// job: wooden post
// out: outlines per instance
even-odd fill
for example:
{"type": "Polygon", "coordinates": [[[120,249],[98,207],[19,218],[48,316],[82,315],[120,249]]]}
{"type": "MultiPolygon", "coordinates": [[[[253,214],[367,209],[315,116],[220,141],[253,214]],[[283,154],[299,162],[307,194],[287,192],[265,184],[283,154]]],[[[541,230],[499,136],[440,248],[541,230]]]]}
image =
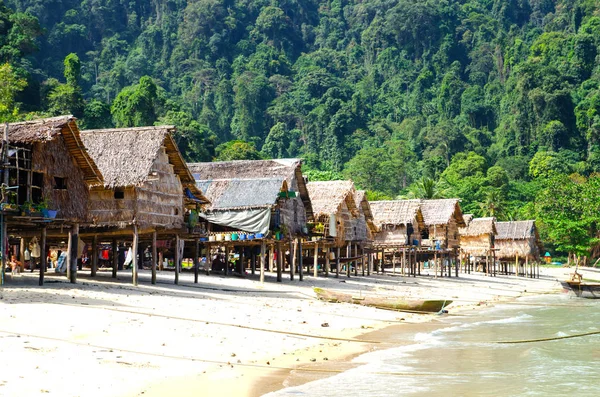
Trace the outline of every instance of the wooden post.
{"type": "Polygon", "coordinates": [[[274,244],[270,244],[269,247],[268,253],[269,261],[268,259],[269,267],[269,271],[272,272],[274,271],[274,260],[273,256],[274,248],[274,244]]]}
{"type": "Polygon", "coordinates": [[[158,262],[157,253],[157,233],[155,230],[152,234],[152,252],[151,273],[152,271],[151,278],[151,284],[154,285],[156,284],[156,280],[157,260],[158,262]]]}
{"type": "Polygon", "coordinates": [[[99,239],[97,234],[96,233],[93,237],[92,249],[91,268],[91,277],[95,277],[97,272],[98,262],[98,249],[99,239]]]}
{"type": "MultiPolygon", "coordinates": [[[[24,258],[25,246],[25,240],[22,236],[20,239],[19,261],[21,262],[21,263],[23,267],[23,272],[24,270],[25,262],[24,258]]],[[[32,270],[34,265],[34,261],[33,258],[31,258],[30,263],[30,270],[32,270]]]]}
{"type": "Polygon", "coordinates": [[[290,239],[289,246],[290,244],[289,251],[289,255],[290,275],[290,280],[294,280],[294,274],[295,270],[294,269],[296,262],[296,260],[297,240],[294,239],[293,243],[290,239]]]}
{"type": "Polygon", "coordinates": [[[195,239],[194,240],[194,248],[193,252],[194,258],[193,257],[194,275],[194,283],[198,284],[199,270],[200,263],[199,258],[200,251],[199,246],[199,239],[197,238],[195,239]]]}
{"type": "Polygon", "coordinates": [[[329,276],[330,268],[330,258],[331,248],[326,245],[325,245],[323,250],[325,254],[325,277],[327,277],[329,276]]]}
{"type": "Polygon", "coordinates": [[[350,267],[351,261],[350,263],[349,259],[351,256],[351,243],[347,243],[346,248],[346,274],[349,279],[350,277],[350,267]]]}
{"type": "Polygon", "coordinates": [[[367,276],[370,276],[373,269],[373,253],[371,252],[368,253],[367,264],[367,276]]]}
{"type": "Polygon", "coordinates": [[[266,244],[264,240],[262,240],[261,243],[261,247],[260,268],[260,283],[263,284],[264,282],[265,265],[266,259],[266,244]]]}
{"type": "Polygon", "coordinates": [[[314,252],[313,275],[315,278],[318,277],[318,251],[319,249],[318,242],[315,242],[314,252]]]}
{"type": "Polygon", "coordinates": [[[277,259],[276,263],[277,271],[277,282],[282,282],[282,276],[283,258],[282,245],[279,241],[277,244],[277,259]]]}
{"type": "Polygon", "coordinates": [[[229,261],[230,247],[229,245],[225,245],[225,266],[224,275],[227,276],[229,275],[229,261]]]}
{"type": "Polygon", "coordinates": [[[134,286],[138,286],[138,249],[139,239],[137,226],[135,223],[133,226],[133,231],[132,254],[132,281],[134,286]]]}
{"type": "Polygon", "coordinates": [[[459,272],[460,262],[459,254],[457,251],[457,249],[454,249],[454,254],[455,272],[455,276],[457,277],[459,276],[459,272]]]}
{"type": "Polygon", "coordinates": [[[364,278],[365,274],[365,258],[364,247],[362,244],[360,248],[361,256],[361,267],[362,275],[364,278]]]}
{"type": "Polygon", "coordinates": [[[251,274],[254,275],[255,275],[256,267],[256,254],[254,250],[254,247],[250,246],[251,252],[251,274]]]}
{"type": "Polygon", "coordinates": [[[437,251],[434,251],[434,278],[437,278],[437,251]]]}
{"type": "MultiPolygon", "coordinates": [[[[40,245],[40,259],[41,263],[40,264],[39,284],[41,287],[44,283],[44,277],[47,265],[47,256],[46,237],[47,233],[45,224],[42,228],[41,238],[40,245]]],[[[33,259],[31,259],[31,263],[33,263],[33,259]]]]}
{"type": "Polygon", "coordinates": [[[520,269],[519,262],[519,256],[517,252],[515,259],[515,274],[518,278],[520,269]]]}
{"type": "Polygon", "coordinates": [[[69,267],[68,265],[69,274],[68,276],[71,283],[76,283],[77,279],[77,263],[78,251],[79,229],[79,223],[74,223],[69,231],[69,238],[68,257],[69,267]]]}
{"type": "Polygon", "coordinates": [[[118,246],[117,241],[114,237],[112,240],[112,256],[113,254],[112,263],[112,278],[116,278],[117,277],[118,263],[118,246]]]}
{"type": "Polygon", "coordinates": [[[336,271],[335,278],[339,278],[340,270],[340,248],[338,245],[336,255],[336,271]]]}
{"type": "Polygon", "coordinates": [[[178,234],[176,234],[175,243],[176,241],[175,248],[175,254],[174,263],[175,267],[174,284],[178,285],[179,283],[179,273],[180,253],[179,247],[180,243],[180,238],[178,234]]]}
{"type": "Polygon", "coordinates": [[[298,269],[299,281],[303,281],[303,257],[302,244],[300,240],[301,239],[297,239],[298,243],[298,265],[299,263],[298,269]]]}
{"type": "Polygon", "coordinates": [[[358,276],[358,249],[357,244],[353,244],[354,246],[354,257],[357,258],[354,262],[354,276],[358,276]]]}
{"type": "MultiPolygon", "coordinates": [[[[245,277],[246,265],[245,248],[246,247],[242,246],[239,248],[241,249],[239,257],[240,257],[240,275],[243,277],[245,277]]],[[[272,249],[270,255],[272,256],[272,249]]]]}
{"type": "Polygon", "coordinates": [[[526,272],[528,277],[531,278],[531,272],[529,268],[529,264],[528,259],[529,255],[526,255],[525,258],[525,266],[526,272]]]}

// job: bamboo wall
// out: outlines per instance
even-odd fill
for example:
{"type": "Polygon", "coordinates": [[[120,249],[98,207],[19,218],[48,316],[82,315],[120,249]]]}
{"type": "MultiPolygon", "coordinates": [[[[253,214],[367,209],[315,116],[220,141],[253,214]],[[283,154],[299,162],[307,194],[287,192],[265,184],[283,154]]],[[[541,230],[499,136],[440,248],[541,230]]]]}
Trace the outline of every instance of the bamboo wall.
{"type": "Polygon", "coordinates": [[[83,173],[81,169],[77,167],[71,155],[67,150],[62,136],[58,136],[54,140],[42,143],[41,141],[34,144],[32,155],[32,170],[35,172],[43,173],[43,196],[50,201],[49,208],[54,209],[59,211],[57,217],[73,221],[84,221],[87,217],[87,212],[89,196],[88,186],[85,181],[83,173]],[[55,185],[55,181],[54,177],[66,178],[67,184],[67,189],[54,189],[55,185]]]}
{"type": "Polygon", "coordinates": [[[119,223],[131,224],[135,217],[135,190],[131,187],[123,190],[124,194],[124,199],[114,199],[115,190],[101,187],[95,187],[90,190],[89,213],[89,222],[98,225],[102,225],[113,226],[119,223]]]}
{"type": "Polygon", "coordinates": [[[173,165],[169,163],[169,159],[163,146],[161,148],[152,168],[156,175],[149,176],[151,180],[145,182],[142,186],[136,187],[137,209],[137,214],[136,219],[139,225],[144,226],[159,226],[167,228],[178,228],[182,226],[184,219],[183,194],[183,187],[178,176],[175,174],[173,165]]]}
{"type": "Polygon", "coordinates": [[[413,226],[413,231],[409,242],[407,238],[407,229],[406,225],[398,225],[394,226],[386,225],[380,231],[375,234],[374,239],[375,244],[401,245],[405,245],[408,241],[411,246],[413,244],[413,240],[417,240],[419,246],[422,242],[421,231],[418,225],[418,221],[415,219],[412,224],[413,226]]]}
{"type": "Polygon", "coordinates": [[[492,247],[491,234],[483,234],[476,236],[461,236],[460,241],[460,246],[462,251],[474,256],[485,256],[489,251],[492,247]]]}
{"type": "Polygon", "coordinates": [[[454,218],[451,218],[450,223],[443,225],[435,225],[429,226],[429,239],[423,240],[423,244],[426,245],[433,246],[433,240],[440,241],[440,248],[451,248],[460,246],[460,239],[459,230],[457,222],[454,218]]]}
{"type": "Polygon", "coordinates": [[[521,258],[523,258],[527,255],[531,258],[539,259],[539,250],[533,237],[532,238],[515,240],[511,239],[501,240],[495,239],[495,246],[498,250],[497,257],[504,260],[514,260],[517,255],[521,258]]]}

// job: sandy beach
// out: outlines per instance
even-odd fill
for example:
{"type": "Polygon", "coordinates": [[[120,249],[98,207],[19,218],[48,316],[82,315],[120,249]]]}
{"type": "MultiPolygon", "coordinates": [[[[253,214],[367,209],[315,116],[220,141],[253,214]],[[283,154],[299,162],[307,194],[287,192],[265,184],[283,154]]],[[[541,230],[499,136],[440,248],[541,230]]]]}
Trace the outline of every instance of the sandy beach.
{"type": "MultiPolygon", "coordinates": [[[[166,271],[158,274],[158,285],[151,286],[149,271],[141,271],[139,287],[130,286],[130,272],[120,272],[117,280],[111,279],[109,272],[101,272],[94,280],[81,271],[77,285],[69,284],[64,276],[49,273],[44,287],[37,286],[37,273],[27,273],[13,277],[7,274],[7,282],[0,292],[1,332],[0,352],[4,358],[0,366],[0,395],[13,396],[53,395],[58,396],[199,396],[255,396],[336,373],[350,367],[349,359],[363,352],[391,347],[389,336],[402,330],[434,326],[438,315],[397,312],[349,304],[323,302],[316,299],[313,287],[343,291],[354,294],[453,300],[446,316],[458,315],[465,310],[474,310],[529,294],[562,293],[558,280],[566,279],[572,268],[541,268],[541,279],[507,276],[487,277],[482,274],[461,274],[459,278],[405,277],[398,274],[374,275],[367,277],[305,277],[303,282],[285,276],[282,283],[275,282],[275,276],[268,273],[264,285],[251,275],[245,278],[201,275],[198,284],[193,284],[193,274],[182,273],[179,286],[173,285],[174,273],[166,271]]],[[[579,269],[588,278],[599,278],[599,273],[579,269]]]]}

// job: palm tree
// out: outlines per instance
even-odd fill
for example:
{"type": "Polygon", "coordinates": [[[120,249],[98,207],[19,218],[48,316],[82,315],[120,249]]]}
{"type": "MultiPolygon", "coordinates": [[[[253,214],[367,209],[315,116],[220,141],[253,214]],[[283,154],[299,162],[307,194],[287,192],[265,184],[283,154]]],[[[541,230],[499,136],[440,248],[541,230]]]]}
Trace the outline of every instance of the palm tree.
{"type": "Polygon", "coordinates": [[[435,199],[444,198],[446,194],[446,190],[441,187],[439,181],[438,183],[430,177],[423,176],[420,180],[412,184],[409,190],[408,197],[412,198],[427,199],[435,199]]]}

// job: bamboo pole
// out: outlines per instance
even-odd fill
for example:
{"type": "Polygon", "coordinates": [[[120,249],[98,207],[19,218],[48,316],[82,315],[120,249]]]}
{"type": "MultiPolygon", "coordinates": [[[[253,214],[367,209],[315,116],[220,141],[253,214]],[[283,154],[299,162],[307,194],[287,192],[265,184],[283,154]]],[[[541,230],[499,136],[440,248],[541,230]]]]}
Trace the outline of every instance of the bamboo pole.
{"type": "Polygon", "coordinates": [[[338,245],[336,252],[336,271],[335,278],[339,278],[340,270],[340,248],[338,245]]]}
{"type": "Polygon", "coordinates": [[[300,239],[299,238],[297,239],[298,243],[298,271],[299,281],[303,281],[303,256],[302,243],[300,239]]]}
{"type": "Polygon", "coordinates": [[[357,244],[354,244],[354,257],[357,258],[355,262],[354,263],[354,275],[357,276],[358,276],[358,248],[357,244]]]}
{"type": "Polygon", "coordinates": [[[194,258],[193,257],[194,275],[194,283],[198,284],[199,272],[199,265],[200,267],[199,255],[200,251],[199,246],[199,239],[197,238],[195,239],[194,240],[194,248],[193,252],[194,258]]]}
{"type": "Polygon", "coordinates": [[[272,272],[274,271],[274,260],[273,256],[274,248],[274,244],[270,244],[269,247],[268,254],[269,260],[268,258],[269,267],[269,271],[272,272]]]}
{"type": "Polygon", "coordinates": [[[230,247],[229,245],[225,245],[225,266],[224,275],[227,276],[229,275],[229,261],[230,247]]]}
{"type": "Polygon", "coordinates": [[[296,262],[296,258],[297,240],[295,239],[294,238],[293,243],[290,239],[289,246],[290,244],[289,251],[289,255],[290,275],[290,280],[294,280],[294,269],[296,262]]]}
{"type": "Polygon", "coordinates": [[[346,243],[346,259],[347,257],[346,266],[346,274],[349,279],[350,277],[350,263],[347,259],[351,257],[351,244],[346,243]]]}
{"type": "Polygon", "coordinates": [[[324,246],[325,260],[325,277],[327,277],[329,276],[330,268],[330,254],[331,250],[330,247],[326,246],[324,246]]]}

